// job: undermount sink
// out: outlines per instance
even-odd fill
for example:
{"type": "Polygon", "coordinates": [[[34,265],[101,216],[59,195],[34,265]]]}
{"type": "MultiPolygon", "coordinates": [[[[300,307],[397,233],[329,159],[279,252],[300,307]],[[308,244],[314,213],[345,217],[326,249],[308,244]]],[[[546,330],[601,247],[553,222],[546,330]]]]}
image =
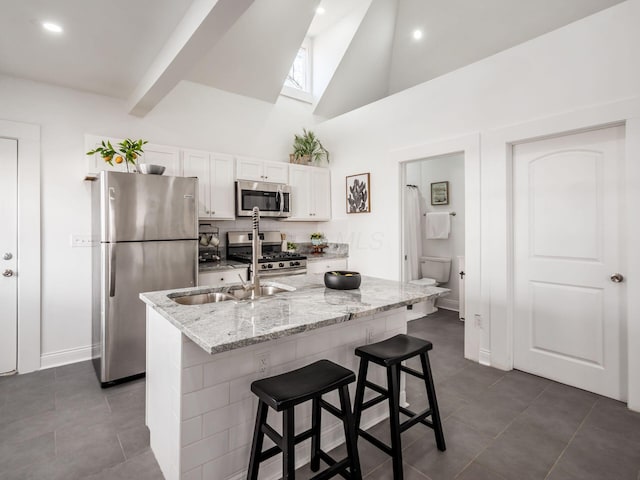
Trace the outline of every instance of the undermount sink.
{"type": "MultiPolygon", "coordinates": [[[[260,287],[260,296],[269,296],[274,295],[278,293],[290,291],[286,289],[274,286],[264,285],[260,287]]],[[[239,300],[250,299],[252,295],[252,290],[250,289],[246,290],[240,287],[240,288],[231,289],[229,293],[239,300]]]]}
{"type": "Polygon", "coordinates": [[[231,300],[236,300],[235,297],[226,293],[218,292],[211,293],[206,293],[202,294],[188,295],[177,297],[172,298],[173,301],[179,304],[186,305],[196,305],[221,302],[231,300]]]}
{"type": "MultiPolygon", "coordinates": [[[[226,292],[217,292],[189,295],[174,297],[171,299],[176,303],[184,305],[198,305],[211,303],[215,303],[232,300],[239,301],[251,299],[252,295],[252,290],[241,287],[235,287],[226,292]]],[[[272,285],[262,285],[260,288],[260,297],[266,297],[271,296],[279,293],[292,291],[296,288],[283,288],[272,285]]]]}

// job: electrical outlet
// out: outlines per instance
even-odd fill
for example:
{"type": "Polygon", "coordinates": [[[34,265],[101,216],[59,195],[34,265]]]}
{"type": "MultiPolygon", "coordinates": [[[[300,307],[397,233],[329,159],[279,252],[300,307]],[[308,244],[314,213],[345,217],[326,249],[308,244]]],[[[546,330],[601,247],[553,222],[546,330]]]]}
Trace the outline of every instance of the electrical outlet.
{"type": "Polygon", "coordinates": [[[479,314],[474,314],[474,323],[476,328],[483,329],[483,327],[482,316],[479,314]]]}
{"type": "Polygon", "coordinates": [[[255,355],[257,368],[256,369],[258,374],[265,374],[270,367],[270,352],[262,352],[255,355]]]}
{"type": "Polygon", "coordinates": [[[93,240],[91,235],[73,234],[71,236],[71,247],[91,247],[95,243],[93,240]]]}
{"type": "Polygon", "coordinates": [[[374,331],[373,327],[368,327],[367,329],[366,327],[365,338],[365,344],[369,344],[373,343],[374,331]]]}

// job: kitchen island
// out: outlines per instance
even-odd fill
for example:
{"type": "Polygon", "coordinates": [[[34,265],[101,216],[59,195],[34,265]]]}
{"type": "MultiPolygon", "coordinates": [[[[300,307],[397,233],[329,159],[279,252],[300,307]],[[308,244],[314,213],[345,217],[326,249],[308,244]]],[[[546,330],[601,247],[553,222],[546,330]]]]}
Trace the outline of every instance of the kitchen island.
{"type": "MultiPolygon", "coordinates": [[[[257,401],[250,389],[250,383],[259,378],[286,372],[324,358],[356,371],[358,362],[353,352],[356,347],[406,332],[406,306],[423,301],[438,293],[428,288],[363,276],[361,288],[342,292],[325,288],[322,275],[296,275],[261,283],[284,290],[279,293],[254,300],[226,301],[196,305],[181,305],[174,300],[186,296],[228,292],[232,287],[203,287],[141,294],[140,298],[147,304],[147,397],[146,422],[150,430],[151,447],[166,479],[238,479],[246,476],[257,401]]],[[[322,447],[328,450],[342,442],[342,425],[330,415],[324,415],[322,427],[322,447]]],[[[387,414],[387,404],[383,403],[365,412],[361,425],[366,428],[382,420],[387,414]]],[[[281,470],[280,455],[261,465],[261,478],[279,478],[281,470]]],[[[310,405],[302,405],[296,409],[296,432],[308,428],[311,416],[310,405]]],[[[296,462],[299,467],[309,461],[309,442],[304,442],[296,447],[296,462]]],[[[384,385],[385,370],[371,369],[369,379],[384,385]]],[[[280,415],[270,411],[269,423],[280,432],[280,415]]],[[[338,399],[328,394],[325,399],[335,404],[338,399]]]]}

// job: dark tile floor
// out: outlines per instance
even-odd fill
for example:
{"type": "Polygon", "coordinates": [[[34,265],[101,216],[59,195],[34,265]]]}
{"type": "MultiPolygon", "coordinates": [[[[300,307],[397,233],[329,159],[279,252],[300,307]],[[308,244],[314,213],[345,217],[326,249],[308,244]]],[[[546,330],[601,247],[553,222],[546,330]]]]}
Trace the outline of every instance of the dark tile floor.
{"type": "MultiPolygon", "coordinates": [[[[433,341],[434,349],[430,355],[445,432],[447,452],[438,452],[431,431],[419,425],[402,434],[406,480],[443,479],[480,480],[530,479],[567,480],[640,480],[640,414],[632,413],[621,403],[517,371],[504,372],[475,364],[463,359],[463,326],[451,312],[442,311],[410,323],[409,333],[433,341]]],[[[144,424],[144,380],[104,390],[100,389],[90,364],[86,362],[15,377],[0,377],[0,480],[163,479],[148,445],[148,432],[144,424]]],[[[390,459],[363,440],[358,443],[366,480],[392,479],[390,459]]],[[[426,405],[426,395],[420,382],[410,377],[407,382],[407,399],[417,411],[426,405]]],[[[387,426],[385,422],[371,429],[382,439],[388,440],[387,426]]],[[[309,472],[303,467],[298,478],[308,478],[309,472]]],[[[343,455],[343,448],[338,448],[335,456],[343,455]]]]}

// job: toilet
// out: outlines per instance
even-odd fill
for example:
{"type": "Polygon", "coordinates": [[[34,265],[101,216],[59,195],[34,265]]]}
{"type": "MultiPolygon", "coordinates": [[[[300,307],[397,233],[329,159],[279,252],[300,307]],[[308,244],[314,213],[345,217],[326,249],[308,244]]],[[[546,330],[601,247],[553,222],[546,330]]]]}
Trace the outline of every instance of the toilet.
{"type": "MultiPolygon", "coordinates": [[[[441,257],[421,256],[420,259],[420,269],[422,278],[410,281],[409,283],[425,287],[436,287],[449,281],[451,268],[451,257],[441,257]]],[[[438,297],[434,296],[425,302],[414,306],[415,311],[413,316],[426,315],[436,312],[438,310],[434,303],[438,297]]],[[[443,292],[438,296],[444,296],[450,291],[447,289],[439,289],[443,292]]]]}

